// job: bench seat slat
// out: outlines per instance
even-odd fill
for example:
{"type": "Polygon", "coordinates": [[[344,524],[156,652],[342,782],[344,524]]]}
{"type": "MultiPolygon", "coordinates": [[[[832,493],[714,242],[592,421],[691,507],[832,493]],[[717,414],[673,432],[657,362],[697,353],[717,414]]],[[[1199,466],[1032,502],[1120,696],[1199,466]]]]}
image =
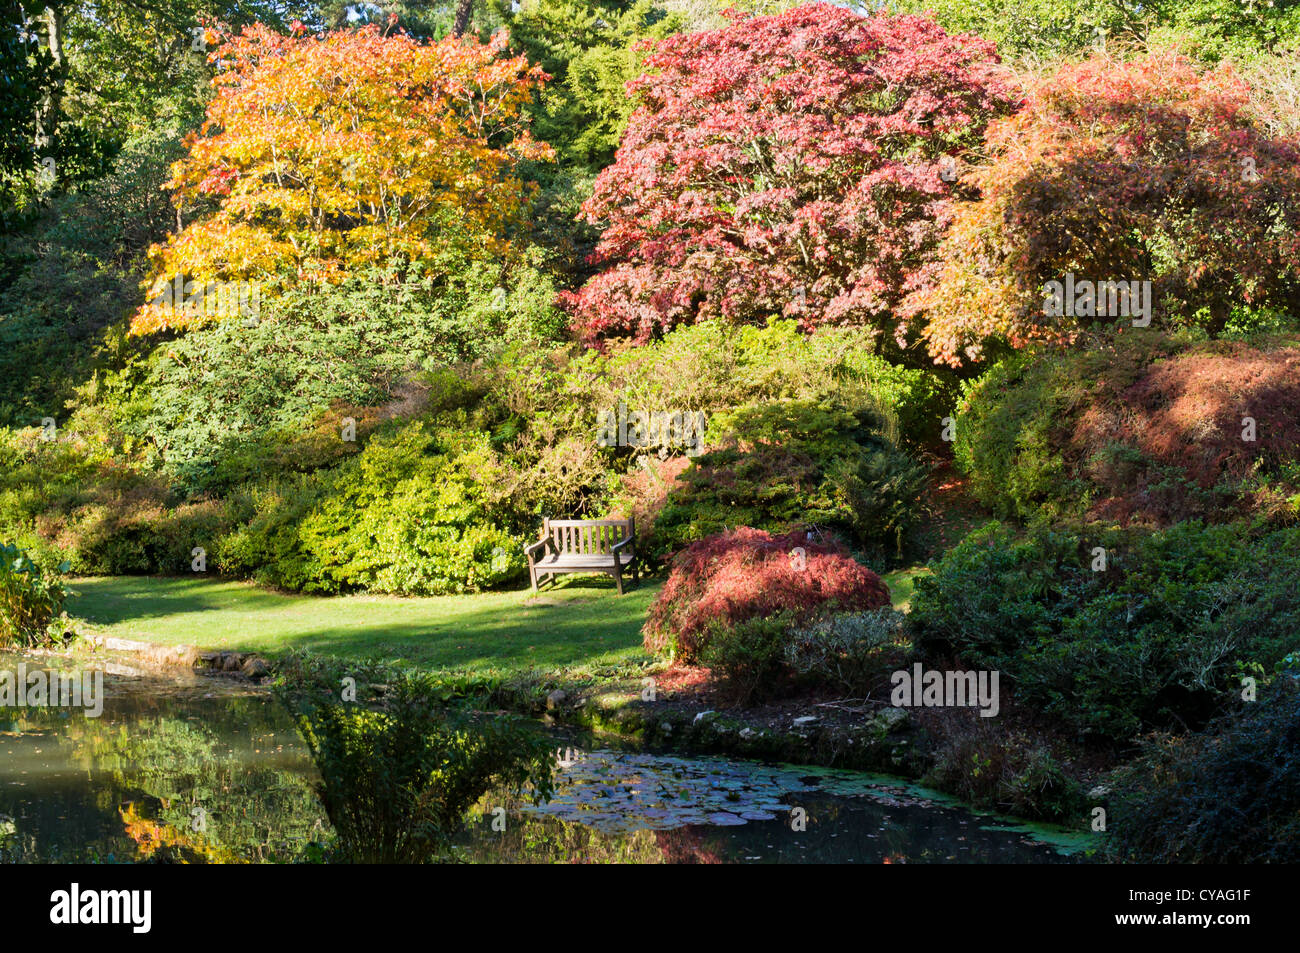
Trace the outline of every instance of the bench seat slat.
{"type": "MultiPolygon", "coordinates": [[[[611,567],[615,557],[611,554],[550,554],[537,560],[535,564],[539,569],[578,567],[611,567]]],[[[634,554],[625,551],[618,555],[619,563],[626,565],[634,558],[634,554]]]]}

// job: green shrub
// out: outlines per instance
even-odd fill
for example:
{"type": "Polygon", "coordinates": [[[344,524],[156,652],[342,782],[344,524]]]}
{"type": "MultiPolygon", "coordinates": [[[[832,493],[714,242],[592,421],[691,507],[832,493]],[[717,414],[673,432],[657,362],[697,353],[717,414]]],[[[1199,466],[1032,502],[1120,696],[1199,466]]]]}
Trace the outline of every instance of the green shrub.
{"type": "Polygon", "coordinates": [[[253,576],[265,583],[296,591],[311,590],[321,576],[321,566],[299,543],[299,524],[329,489],[338,475],[335,470],[306,474],[294,474],[241,488],[232,495],[232,506],[240,515],[239,524],[219,540],[216,553],[217,566],[224,573],[253,576]]]}
{"type": "Polygon", "coordinates": [[[145,464],[159,463],[185,493],[227,491],[241,482],[334,463],[349,451],[335,428],[330,441],[304,456],[303,451],[320,419],[332,409],[351,408],[347,416],[412,416],[425,410],[424,401],[467,400],[468,394],[444,394],[448,366],[489,356],[508,343],[531,348],[550,342],[563,331],[551,279],[535,264],[524,262],[507,267],[470,264],[446,287],[432,287],[417,279],[395,284],[380,272],[355,276],[338,286],[315,290],[295,290],[263,302],[257,322],[229,319],[158,345],[141,368],[130,369],[133,379],[120,387],[118,424],[146,448],[145,464]]]}
{"type": "Polygon", "coordinates": [[[1300,341],[1286,337],[1214,342],[1134,332],[1085,351],[1022,353],[994,366],[966,388],[957,420],[954,453],[975,498],[1003,518],[1078,517],[1167,525],[1182,520],[1226,521],[1252,511],[1283,523],[1300,519],[1300,341]],[[1255,440],[1243,440],[1243,420],[1248,415],[1258,423],[1255,440]]]}
{"type": "Polygon", "coordinates": [[[220,544],[221,568],[255,573],[266,583],[313,592],[338,592],[357,589],[419,595],[480,591],[517,577],[524,569],[523,536],[511,532],[509,510],[501,496],[501,463],[484,434],[471,431],[431,428],[420,420],[376,436],[356,455],[327,477],[286,484],[258,495],[257,511],[246,530],[235,532],[220,544]]]}
{"type": "Polygon", "coordinates": [[[225,503],[217,500],[174,501],[164,480],[137,470],[96,449],[78,433],[70,430],[53,442],[40,439],[38,430],[0,432],[0,449],[10,453],[0,464],[0,531],[53,562],[67,560],[76,574],[176,573],[189,570],[195,546],[212,552],[219,537],[233,525],[225,503]]]}
{"type": "MultiPolygon", "coordinates": [[[[67,593],[61,582],[45,571],[16,546],[7,543],[0,546],[0,648],[8,645],[33,646],[61,640],[51,631],[53,623],[62,612],[67,593]]],[[[67,566],[61,566],[59,572],[66,571],[67,566]]]]}
{"type": "Polygon", "coordinates": [[[453,836],[462,830],[466,813],[489,790],[502,789],[513,794],[527,787],[536,801],[550,796],[555,758],[543,735],[525,721],[509,716],[484,716],[451,711],[442,706],[426,677],[393,672],[386,686],[381,710],[333,701],[303,684],[282,684],[281,695],[297,717],[298,725],[321,775],[318,794],[338,837],[333,859],[347,863],[424,863],[446,854],[453,836]]]}
{"type": "Polygon", "coordinates": [[[784,664],[797,679],[808,684],[831,687],[837,691],[860,697],[868,693],[893,658],[901,658],[901,627],[904,615],[888,607],[861,612],[830,614],[791,632],[784,645],[784,664]]]}
{"type": "Polygon", "coordinates": [[[780,694],[790,684],[790,673],[784,660],[790,626],[794,621],[794,612],[784,611],[771,615],[747,619],[733,624],[715,620],[709,623],[701,639],[704,646],[700,660],[709,667],[729,701],[742,706],[762,702],[780,694]]]}
{"type": "Polygon", "coordinates": [[[887,422],[870,406],[850,411],[837,406],[803,401],[746,405],[711,422],[708,442],[717,448],[697,458],[681,477],[684,486],[671,493],[655,524],[650,543],[652,551],[672,551],[736,525],[747,525],[779,533],[807,527],[823,527],[836,531],[874,559],[900,555],[906,531],[919,517],[927,476],[926,469],[908,453],[895,447],[883,434],[887,422]]]}
{"type": "Polygon", "coordinates": [[[955,655],[974,667],[997,670],[1014,686],[1017,700],[1040,708],[1078,732],[1121,743],[1150,728],[1203,724],[1224,702],[1239,672],[1274,673],[1293,647],[1300,620],[1300,592],[1293,582],[1300,570],[1300,528],[1263,532],[1238,523],[1211,527],[1186,522],[1161,531],[1035,527],[1019,539],[1005,526],[992,523],[971,534],[936,563],[933,575],[919,579],[907,625],[923,654],[936,659],[955,655]],[[1106,549],[1106,569],[1094,572],[1097,547],[1106,549]]]}
{"type": "Polygon", "coordinates": [[[1280,679],[1254,702],[1245,703],[1203,732],[1187,736],[1159,735],[1146,741],[1142,756],[1112,778],[1117,790],[1108,828],[1106,850],[1115,861],[1143,863],[1295,863],[1300,861],[1300,753],[1300,694],[1293,674],[1280,679]]]}
{"type": "Polygon", "coordinates": [[[955,389],[948,371],[912,369],[892,365],[877,355],[874,337],[864,328],[825,328],[807,336],[794,320],[774,319],[766,327],[734,326],[713,320],[675,329],[658,342],[638,347],[626,346],[613,350],[607,360],[609,387],[602,396],[602,409],[624,399],[630,408],[724,411],[750,404],[792,400],[874,407],[883,417],[880,428],[890,439],[911,447],[932,446],[939,437],[939,420],[949,412],[955,389]]]}
{"type": "Polygon", "coordinates": [[[168,179],[168,167],[181,153],[179,142],[185,131],[156,124],[149,131],[126,142],[111,173],[66,195],[56,196],[31,229],[0,235],[0,426],[34,425],[44,416],[60,417],[76,386],[113,356],[102,349],[105,331],[124,322],[141,298],[139,284],[149,244],[162,239],[176,215],[161,184],[168,179]]]}
{"type": "Polygon", "coordinates": [[[58,541],[76,573],[89,575],[174,574],[191,571],[195,548],[212,555],[222,535],[231,528],[231,520],[224,502],[209,500],[166,507],[150,501],[117,500],[112,502],[91,504],[74,510],[58,541]]]}
{"type": "Polygon", "coordinates": [[[880,430],[890,439],[911,447],[931,446],[940,436],[939,420],[950,411],[955,389],[946,371],[898,368],[876,355],[872,335],[860,328],[828,328],[808,337],[792,320],[775,320],[762,328],[707,321],[674,329],[661,340],[642,346],[612,343],[607,351],[548,351],[518,347],[477,371],[476,387],[484,394],[484,418],[520,432],[529,428],[544,437],[581,435],[595,440],[598,416],[624,402],[630,410],[724,412],[746,405],[798,400],[848,407],[871,406],[881,415],[880,430]]]}

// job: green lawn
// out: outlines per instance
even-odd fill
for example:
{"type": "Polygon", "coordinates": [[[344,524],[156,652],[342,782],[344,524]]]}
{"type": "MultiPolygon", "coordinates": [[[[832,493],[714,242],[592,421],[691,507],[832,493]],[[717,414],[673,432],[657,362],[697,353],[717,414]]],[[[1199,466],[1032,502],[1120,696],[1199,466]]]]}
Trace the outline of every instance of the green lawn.
{"type": "Polygon", "coordinates": [[[917,578],[930,573],[928,568],[920,566],[897,570],[880,577],[890,590],[892,604],[894,608],[904,612],[909,610],[917,578]]]}
{"type": "Polygon", "coordinates": [[[74,579],[68,614],[89,622],[98,634],[169,644],[187,644],[206,649],[234,649],[270,655],[296,647],[320,654],[382,660],[404,660],[428,669],[458,669],[507,675],[535,668],[547,670],[644,659],[639,631],[659,583],[644,583],[619,598],[610,579],[570,577],[535,598],[530,591],[421,598],[368,595],[321,597],[281,594],[243,582],[181,577],[115,577],[74,579]]]}
{"type": "MultiPolygon", "coordinates": [[[[294,648],[340,657],[405,661],[427,669],[456,669],[510,675],[534,669],[553,670],[642,660],[640,627],[661,583],[647,582],[619,597],[605,578],[567,578],[557,587],[535,596],[529,591],[421,598],[364,595],[325,597],[284,594],[243,582],[192,577],[113,577],[75,579],[67,610],[99,634],[159,643],[257,652],[269,656],[294,648]]],[[[913,568],[885,575],[896,608],[907,609],[915,576],[926,570],[913,568]]]]}

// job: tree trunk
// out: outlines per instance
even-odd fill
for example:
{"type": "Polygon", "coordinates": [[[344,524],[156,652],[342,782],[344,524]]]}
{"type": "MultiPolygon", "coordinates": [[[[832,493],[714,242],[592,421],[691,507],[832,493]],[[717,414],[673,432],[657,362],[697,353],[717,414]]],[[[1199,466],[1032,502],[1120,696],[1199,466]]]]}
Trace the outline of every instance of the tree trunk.
{"type": "Polygon", "coordinates": [[[452,35],[456,37],[461,37],[468,28],[473,6],[473,0],[458,0],[454,22],[452,30],[452,35]]]}
{"type": "Polygon", "coordinates": [[[54,129],[61,103],[62,89],[65,60],[62,46],[64,18],[63,12],[55,5],[45,7],[44,17],[49,51],[53,60],[54,69],[50,84],[44,91],[37,111],[35,145],[38,156],[52,146],[54,129]]]}

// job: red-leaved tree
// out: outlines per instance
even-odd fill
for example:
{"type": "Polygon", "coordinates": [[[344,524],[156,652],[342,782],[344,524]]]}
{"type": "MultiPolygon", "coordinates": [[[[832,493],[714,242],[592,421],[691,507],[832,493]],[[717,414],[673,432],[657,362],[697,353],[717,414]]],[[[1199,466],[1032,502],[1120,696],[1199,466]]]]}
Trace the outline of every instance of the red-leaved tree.
{"type": "Polygon", "coordinates": [[[583,212],[591,223],[606,225],[594,259],[607,267],[566,300],[584,339],[630,334],[641,340],[674,325],[714,317],[745,323],[781,313],[796,316],[809,328],[824,323],[887,324],[900,299],[932,280],[934,252],[949,218],[953,157],[978,142],[987,120],[1014,105],[999,77],[993,44],[973,36],[951,36],[928,18],[860,15],[820,2],[773,16],[734,19],[725,29],[669,37],[648,57],[646,74],[628,85],[638,103],[613,165],[603,171],[583,212]]]}

